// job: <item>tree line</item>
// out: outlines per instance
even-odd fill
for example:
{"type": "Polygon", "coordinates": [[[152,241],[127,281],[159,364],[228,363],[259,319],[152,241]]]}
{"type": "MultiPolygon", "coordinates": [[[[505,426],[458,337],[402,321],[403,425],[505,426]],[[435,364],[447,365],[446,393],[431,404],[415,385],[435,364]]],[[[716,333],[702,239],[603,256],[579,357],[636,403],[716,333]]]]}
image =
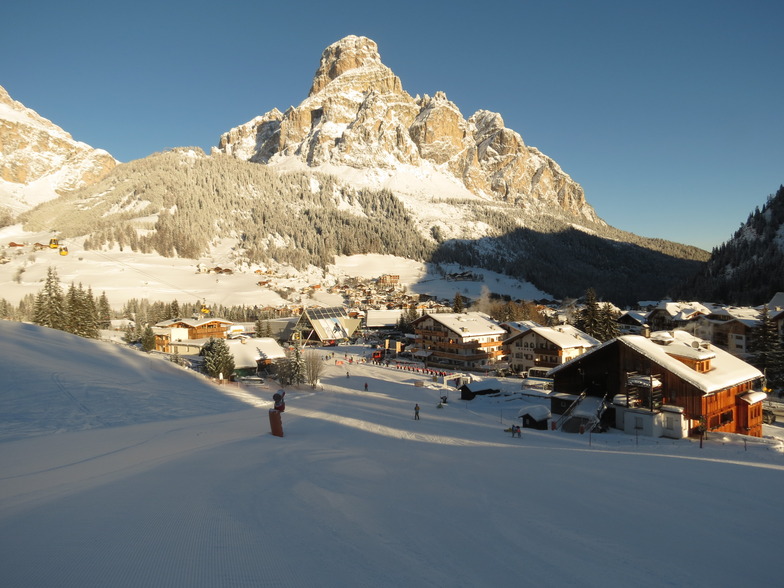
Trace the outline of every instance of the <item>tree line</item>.
{"type": "Polygon", "coordinates": [[[58,276],[55,267],[49,267],[43,289],[35,296],[32,312],[32,322],[38,325],[65,331],[87,338],[99,338],[99,329],[108,327],[111,319],[111,309],[104,292],[98,297],[94,296],[89,286],[86,291],[80,283],[77,287],[73,282],[64,293],[58,276]]]}
{"type": "Polygon", "coordinates": [[[685,299],[709,300],[714,302],[736,305],[757,305],[764,301],[769,301],[777,292],[784,291],[784,186],[780,186],[775,195],[770,195],[761,209],[757,207],[728,241],[713,249],[710,259],[702,269],[684,282],[675,290],[674,294],[685,299]]]}

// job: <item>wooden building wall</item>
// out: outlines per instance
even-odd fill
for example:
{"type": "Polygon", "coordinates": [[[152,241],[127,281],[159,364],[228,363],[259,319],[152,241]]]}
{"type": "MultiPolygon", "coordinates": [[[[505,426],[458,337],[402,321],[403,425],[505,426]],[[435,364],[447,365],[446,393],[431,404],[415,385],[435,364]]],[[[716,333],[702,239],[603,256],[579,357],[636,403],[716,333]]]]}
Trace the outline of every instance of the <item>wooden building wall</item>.
{"type": "Polygon", "coordinates": [[[578,394],[585,390],[589,396],[606,396],[608,400],[626,391],[626,374],[631,371],[643,375],[655,374],[662,382],[663,403],[684,408],[684,417],[691,420],[690,435],[698,435],[700,423],[704,422],[707,431],[726,432],[762,436],[762,411],[748,405],[738,397],[751,389],[752,381],[707,395],[699,389],[628,346],[616,341],[594,352],[580,357],[554,374],[554,389],[558,392],[578,394]]]}

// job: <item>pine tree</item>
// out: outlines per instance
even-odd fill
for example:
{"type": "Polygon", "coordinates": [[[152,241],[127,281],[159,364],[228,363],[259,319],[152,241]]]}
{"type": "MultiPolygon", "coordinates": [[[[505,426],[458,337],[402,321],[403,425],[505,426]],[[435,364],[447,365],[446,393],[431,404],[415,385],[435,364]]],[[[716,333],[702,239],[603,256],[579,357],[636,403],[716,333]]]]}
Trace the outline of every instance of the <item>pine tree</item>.
{"type": "Polygon", "coordinates": [[[784,390],[784,332],[781,337],[776,337],[776,345],[771,351],[768,358],[768,367],[766,375],[769,388],[780,392],[784,390]]]}
{"type": "Polygon", "coordinates": [[[50,266],[47,271],[47,275],[43,290],[36,297],[34,311],[33,322],[38,325],[63,330],[66,323],[64,304],[64,298],[55,267],[50,266]]]}
{"type": "Polygon", "coordinates": [[[150,325],[146,325],[143,331],[140,339],[142,350],[146,352],[149,352],[155,349],[155,336],[150,325]]]}
{"type": "Polygon", "coordinates": [[[454,297],[452,309],[453,313],[460,313],[464,312],[465,306],[463,298],[460,292],[456,292],[454,297]]]}
{"type": "Polygon", "coordinates": [[[621,334],[618,326],[616,314],[612,307],[609,303],[605,303],[600,306],[598,326],[598,331],[597,335],[591,335],[603,342],[616,338],[621,334]]]}
{"type": "Polygon", "coordinates": [[[593,288],[589,288],[586,292],[585,299],[585,307],[578,312],[577,322],[576,327],[592,337],[602,340],[601,339],[601,310],[598,302],[596,298],[596,294],[593,288]]]}
{"type": "Polygon", "coordinates": [[[777,364],[781,353],[781,343],[776,324],[771,315],[766,304],[761,313],[759,323],[752,331],[752,339],[750,343],[750,363],[766,374],[769,383],[778,381],[779,377],[777,364]]]}
{"type": "Polygon", "coordinates": [[[291,372],[290,383],[295,384],[299,384],[306,381],[307,377],[305,360],[300,346],[296,344],[290,354],[291,367],[290,365],[291,372]]]}
{"type": "Polygon", "coordinates": [[[291,360],[287,357],[283,358],[280,358],[275,361],[275,370],[277,379],[281,386],[285,386],[292,383],[291,371],[291,360]]]}
{"type": "Polygon", "coordinates": [[[225,340],[221,338],[211,338],[203,349],[203,354],[205,358],[205,369],[208,375],[216,378],[222,375],[224,379],[229,379],[234,371],[235,365],[234,358],[225,340]]]}
{"type": "Polygon", "coordinates": [[[255,326],[256,338],[268,338],[272,337],[272,331],[271,326],[269,320],[259,317],[256,321],[255,326]]]}
{"type": "Polygon", "coordinates": [[[79,329],[78,324],[81,314],[80,301],[73,281],[66,292],[64,304],[64,323],[62,329],[63,330],[73,334],[78,334],[79,329]]]}
{"type": "Polygon", "coordinates": [[[98,324],[98,329],[108,329],[111,327],[112,311],[105,292],[102,292],[97,304],[98,324]]]}
{"type": "Polygon", "coordinates": [[[416,308],[411,307],[402,311],[397,324],[397,330],[405,334],[410,334],[414,332],[413,323],[419,316],[416,308]]]}
{"type": "Polygon", "coordinates": [[[139,341],[139,337],[136,326],[132,323],[128,323],[124,330],[123,340],[129,344],[134,344],[139,341]]]}
{"type": "Polygon", "coordinates": [[[83,293],[83,300],[86,313],[83,325],[84,331],[82,336],[96,339],[100,337],[99,328],[99,320],[98,305],[90,287],[88,287],[87,291],[83,293]]]}

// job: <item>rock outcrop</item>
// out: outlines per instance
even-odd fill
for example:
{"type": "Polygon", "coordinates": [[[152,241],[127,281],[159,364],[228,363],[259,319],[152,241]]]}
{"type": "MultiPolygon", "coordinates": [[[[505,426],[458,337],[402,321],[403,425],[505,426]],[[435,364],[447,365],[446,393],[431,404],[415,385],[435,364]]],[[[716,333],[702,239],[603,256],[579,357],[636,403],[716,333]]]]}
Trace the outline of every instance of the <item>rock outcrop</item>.
{"type": "Polygon", "coordinates": [[[95,183],[107,175],[117,164],[116,160],[105,151],[74,140],[69,133],[22,104],[12,99],[4,88],[0,87],[0,178],[5,188],[0,194],[0,203],[15,211],[19,212],[60,194],[95,183]],[[35,194],[26,196],[25,188],[36,184],[35,194]]]}
{"type": "Polygon", "coordinates": [[[371,168],[392,169],[401,166],[432,166],[462,183],[475,195],[522,206],[556,207],[566,214],[602,223],[585,199],[582,188],[551,159],[525,143],[519,134],[505,127],[500,114],[480,110],[467,120],[442,91],[431,96],[413,97],[403,90],[401,81],[381,60],[376,43],[365,37],[349,36],[328,47],[323,53],[308,96],[301,104],[282,113],[276,109],[224,134],[216,150],[258,163],[274,163],[286,157],[295,157],[313,167],[329,164],[365,169],[371,168]]]}

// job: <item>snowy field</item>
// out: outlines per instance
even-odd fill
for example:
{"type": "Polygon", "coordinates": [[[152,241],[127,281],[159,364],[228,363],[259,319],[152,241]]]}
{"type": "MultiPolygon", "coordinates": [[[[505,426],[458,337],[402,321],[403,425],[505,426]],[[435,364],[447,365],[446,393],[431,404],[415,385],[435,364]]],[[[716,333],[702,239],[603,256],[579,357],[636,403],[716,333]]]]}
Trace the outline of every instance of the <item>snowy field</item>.
{"type": "MultiPolygon", "coordinates": [[[[162,257],[156,254],[142,254],[116,248],[109,251],[84,250],[81,246],[82,238],[66,242],[70,253],[62,257],[53,249],[34,251],[33,244],[37,242],[48,244],[51,234],[24,232],[19,224],[0,229],[0,249],[11,261],[0,265],[0,296],[16,305],[27,294],[34,295],[42,290],[49,266],[55,267],[64,289],[72,283],[90,287],[97,296],[105,292],[111,306],[119,311],[130,298],[167,302],[205,303],[209,305],[282,306],[287,303],[334,306],[344,304],[342,296],[322,293],[307,297],[298,291],[312,284],[331,285],[346,277],[373,279],[385,274],[399,274],[401,283],[411,292],[431,295],[451,301],[457,291],[471,299],[477,299],[485,289],[517,299],[531,300],[551,297],[530,284],[482,269],[474,270],[483,276],[484,281],[448,281],[431,265],[389,255],[371,254],[338,257],[326,272],[314,267],[301,272],[285,267],[248,266],[237,262],[233,247],[235,243],[228,239],[215,245],[209,254],[199,260],[162,257]],[[220,267],[234,269],[234,274],[196,273],[199,263],[205,267],[220,267]],[[272,278],[259,276],[253,272],[258,269],[274,269],[276,275],[272,278]],[[283,289],[295,292],[285,299],[279,294],[283,289]],[[11,242],[28,244],[23,247],[9,247],[11,242]],[[271,280],[269,287],[257,286],[262,281],[271,280]]],[[[454,272],[473,269],[445,263],[443,271],[454,272]]]]}
{"type": "MultiPolygon", "coordinates": [[[[284,437],[271,436],[268,409],[277,386],[219,386],[154,356],[29,325],[0,321],[0,355],[4,363],[0,386],[0,587],[40,587],[427,586],[569,585],[590,586],[780,586],[779,570],[763,555],[776,547],[784,509],[776,497],[784,483],[782,441],[711,437],[701,450],[697,441],[631,438],[618,433],[587,436],[525,429],[520,440],[504,432],[522,404],[518,399],[481,397],[465,403],[453,389],[443,410],[435,407],[445,389],[411,372],[356,363],[346,368],[326,360],[323,389],[287,388],[284,437]],[[421,421],[412,420],[414,403],[422,405],[421,421]]],[[[359,360],[364,348],[330,348],[359,360]]]]}

